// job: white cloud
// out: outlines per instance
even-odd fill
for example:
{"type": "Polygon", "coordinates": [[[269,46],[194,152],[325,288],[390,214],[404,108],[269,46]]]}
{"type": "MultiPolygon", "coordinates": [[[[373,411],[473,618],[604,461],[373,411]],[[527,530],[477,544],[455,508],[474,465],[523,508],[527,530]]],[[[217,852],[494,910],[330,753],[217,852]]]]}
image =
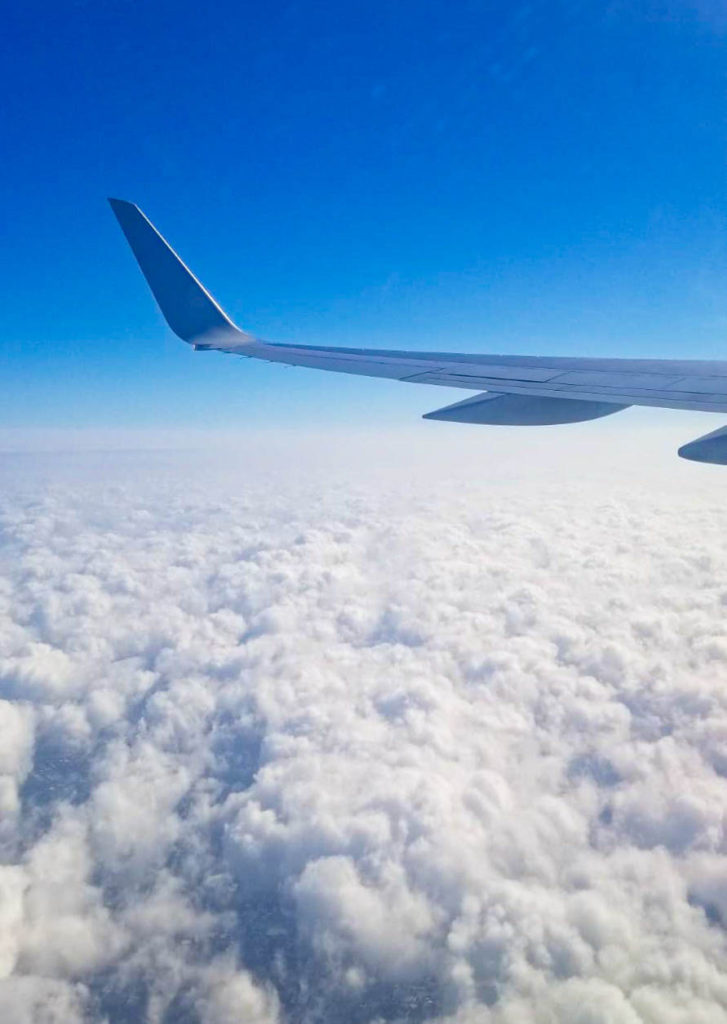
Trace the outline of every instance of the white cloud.
{"type": "Polygon", "coordinates": [[[352,442],[338,455],[311,440],[279,445],[264,459],[264,439],[248,439],[251,455],[214,465],[170,454],[15,458],[4,466],[0,525],[0,1017],[19,1021],[282,1022],[441,1020],[498,1024],[686,1024],[727,1022],[727,867],[724,810],[727,787],[727,548],[722,471],[682,463],[651,454],[649,437],[631,462],[613,446],[620,434],[532,433],[449,431],[413,451],[397,439],[352,442]],[[494,444],[505,453],[495,463],[482,453],[494,444]]]}

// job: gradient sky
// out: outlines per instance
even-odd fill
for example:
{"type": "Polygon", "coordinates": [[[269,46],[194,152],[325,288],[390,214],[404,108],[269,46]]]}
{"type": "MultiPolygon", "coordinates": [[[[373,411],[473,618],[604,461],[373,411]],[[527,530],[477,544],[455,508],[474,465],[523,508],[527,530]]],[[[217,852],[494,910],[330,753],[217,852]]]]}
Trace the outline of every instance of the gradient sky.
{"type": "Polygon", "coordinates": [[[727,358],[727,13],[719,0],[501,2],[279,3],[120,2],[53,4],[29,1],[6,10],[0,46],[5,154],[0,170],[6,212],[0,221],[4,253],[0,427],[85,428],[241,428],[251,425],[404,422],[447,402],[450,392],[283,368],[191,352],[165,327],[104,200],[111,194],[137,201],[236,321],[260,336],[279,341],[481,351],[727,358]]]}

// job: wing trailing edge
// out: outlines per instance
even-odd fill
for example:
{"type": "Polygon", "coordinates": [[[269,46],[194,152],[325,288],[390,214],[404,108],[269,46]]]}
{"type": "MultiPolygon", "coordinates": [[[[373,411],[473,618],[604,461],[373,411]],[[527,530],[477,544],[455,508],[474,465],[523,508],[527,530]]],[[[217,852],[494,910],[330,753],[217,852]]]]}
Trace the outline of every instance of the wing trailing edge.
{"type": "Polygon", "coordinates": [[[580,422],[604,417],[629,407],[623,404],[566,398],[554,398],[516,394],[503,394],[487,392],[425,414],[423,418],[451,422],[494,425],[548,425],[580,422]]]}
{"type": "Polygon", "coordinates": [[[678,449],[678,456],[688,460],[711,464],[727,465],[727,427],[722,427],[695,440],[684,445],[678,449]]]}

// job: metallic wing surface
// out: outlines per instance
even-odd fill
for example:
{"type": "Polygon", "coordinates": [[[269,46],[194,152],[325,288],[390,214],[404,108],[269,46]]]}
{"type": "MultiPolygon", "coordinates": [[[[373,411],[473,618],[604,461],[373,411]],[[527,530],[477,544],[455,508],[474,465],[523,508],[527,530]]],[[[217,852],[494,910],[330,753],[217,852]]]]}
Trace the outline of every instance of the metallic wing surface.
{"type": "MultiPolygon", "coordinates": [[[[577,422],[601,417],[637,405],[727,413],[727,361],[672,360],[498,355],[425,352],[279,344],[258,339],[234,324],[136,205],[115,198],[109,201],[129,244],[171,330],[197,350],[213,350],[296,366],[398,380],[402,382],[460,388],[481,393],[425,415],[429,419],[478,424],[537,425],[577,422]]],[[[682,458],[727,465],[727,428],[691,442],[678,450],[682,458]]]]}

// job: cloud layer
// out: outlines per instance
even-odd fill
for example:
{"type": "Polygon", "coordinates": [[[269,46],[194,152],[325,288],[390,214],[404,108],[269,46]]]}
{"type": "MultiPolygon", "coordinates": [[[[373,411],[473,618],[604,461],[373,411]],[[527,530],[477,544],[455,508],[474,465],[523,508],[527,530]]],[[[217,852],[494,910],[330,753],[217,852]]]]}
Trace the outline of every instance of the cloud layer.
{"type": "Polygon", "coordinates": [[[463,451],[446,479],[420,455],[417,471],[354,473],[344,452],[336,474],[289,456],[263,468],[240,460],[214,473],[171,455],[144,462],[88,456],[50,474],[30,456],[5,464],[0,526],[0,1018],[24,1024],[147,1020],[153,1024],[256,1024],[435,1020],[461,1024],[690,1024],[727,1022],[727,869],[724,810],[727,798],[727,526],[723,475],[673,462],[666,473],[633,469],[630,477],[560,471],[504,472],[489,481],[463,451]]]}

